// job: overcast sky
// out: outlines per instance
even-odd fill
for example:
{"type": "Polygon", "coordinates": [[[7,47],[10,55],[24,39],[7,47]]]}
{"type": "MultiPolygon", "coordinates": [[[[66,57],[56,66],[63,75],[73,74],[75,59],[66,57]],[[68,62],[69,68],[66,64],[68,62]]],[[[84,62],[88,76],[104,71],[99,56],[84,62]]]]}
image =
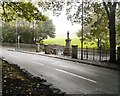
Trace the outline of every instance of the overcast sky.
{"type": "Polygon", "coordinates": [[[80,28],[81,30],[81,25],[79,24],[74,24],[72,25],[70,21],[68,21],[66,16],[65,11],[62,11],[61,15],[57,17],[58,16],[53,16],[52,12],[47,12],[45,13],[49,18],[53,20],[53,24],[55,25],[56,29],[56,37],[60,37],[58,36],[62,37],[60,36],[66,37],[67,31],[71,32],[70,33],[70,36],[73,37],[77,36],[76,35],[76,33],[80,28]]]}
{"type": "MultiPolygon", "coordinates": [[[[77,36],[76,35],[76,32],[79,32],[77,31],[81,29],[81,24],[74,24],[72,25],[70,21],[67,20],[66,11],[65,7],[61,13],[61,15],[57,17],[58,16],[53,16],[52,12],[53,13],[52,11],[47,12],[49,11],[45,12],[46,17],[47,16],[51,19],[52,19],[54,26],[55,24],[56,29],[55,34],[56,32],[56,37],[62,37],[60,36],[66,37],[67,31],[71,32],[70,33],[70,36],[73,37],[77,36]]],[[[101,0],[93,0],[97,2],[99,1],[103,1],[101,0]]],[[[32,1],[34,2],[34,0],[29,0],[32,1]]],[[[40,0],[36,0],[36,2],[38,1],[40,0]]],[[[60,0],[58,1],[63,1],[61,0],[60,0]]],[[[115,0],[113,1],[118,1],[116,0],[115,0]]],[[[66,2],[67,0],[64,1],[66,2]]],[[[120,1],[120,0],[117,0],[119,1],[120,1]]]]}
{"type": "MultiPolygon", "coordinates": [[[[57,17],[58,16],[53,16],[52,12],[53,13],[54,12],[50,11],[48,13],[48,11],[44,13],[44,14],[50,18],[51,20],[52,18],[53,24],[54,24],[56,29],[55,34],[56,32],[56,37],[62,37],[60,36],[65,37],[66,37],[67,31],[71,32],[70,33],[70,36],[73,37],[77,36],[76,35],[76,33],[80,28],[81,30],[81,25],[80,24],[76,24],[72,25],[70,21],[67,20],[65,8],[61,13],[61,15],[57,17]]],[[[30,2],[28,1],[33,2],[37,7],[38,5],[37,4],[39,3],[37,2],[41,0],[12,0],[18,2],[24,2],[22,1],[26,2],[30,2]]],[[[59,0],[61,1],[63,0],[59,0]]],[[[65,1],[66,3],[66,0],[65,1]]]]}
{"type": "MultiPolygon", "coordinates": [[[[67,20],[66,12],[66,8],[64,7],[62,12],[61,10],[61,15],[57,16],[55,16],[53,15],[53,11],[47,11],[43,13],[50,18],[51,20],[52,18],[53,24],[54,24],[56,29],[55,34],[56,32],[56,37],[62,37],[60,36],[65,37],[66,37],[67,33],[68,30],[70,34],[70,37],[76,37],[76,32],[79,32],[77,31],[81,29],[81,24],[74,24],[72,25],[70,21],[67,20]]],[[[66,0],[65,1],[66,3],[66,0]]]]}
{"type": "MultiPolygon", "coordinates": [[[[67,31],[71,32],[70,33],[70,36],[73,37],[77,36],[76,35],[76,32],[79,32],[77,31],[81,29],[81,24],[76,24],[72,25],[70,21],[67,20],[66,12],[65,7],[61,13],[61,15],[57,17],[58,16],[53,16],[52,12],[47,12],[45,13],[49,18],[53,20],[53,24],[54,24],[56,28],[56,32],[54,33],[56,33],[56,37],[62,36],[66,37],[67,31]]],[[[104,1],[102,0],[92,0],[95,2],[99,2],[104,1]]],[[[57,0],[60,1],[65,1],[65,2],[69,0],[57,0]]],[[[71,0],[69,1],[73,1],[73,2],[78,0],[71,0]]],[[[120,0],[111,0],[114,1],[120,1],[120,0]]],[[[77,1],[81,1],[83,0],[79,0],[77,1]]],[[[107,1],[107,0],[103,0],[105,1],[107,1]]]]}

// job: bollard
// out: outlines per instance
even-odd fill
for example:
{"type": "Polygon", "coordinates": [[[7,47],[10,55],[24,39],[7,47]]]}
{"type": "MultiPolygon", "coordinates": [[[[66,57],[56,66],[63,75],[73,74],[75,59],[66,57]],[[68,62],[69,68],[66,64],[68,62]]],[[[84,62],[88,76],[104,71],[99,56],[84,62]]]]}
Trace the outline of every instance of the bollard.
{"type": "Polygon", "coordinates": [[[120,64],[120,47],[117,47],[117,60],[120,64]]]}
{"type": "Polygon", "coordinates": [[[57,55],[57,49],[55,47],[53,50],[53,54],[57,55]]]}
{"type": "Polygon", "coordinates": [[[40,44],[38,42],[36,45],[36,52],[39,52],[40,50],[40,44]]]}
{"type": "Polygon", "coordinates": [[[44,45],[44,48],[45,54],[49,54],[48,45],[44,45]]]}
{"type": "Polygon", "coordinates": [[[78,59],[77,58],[78,46],[79,45],[72,45],[72,58],[78,59]]]}

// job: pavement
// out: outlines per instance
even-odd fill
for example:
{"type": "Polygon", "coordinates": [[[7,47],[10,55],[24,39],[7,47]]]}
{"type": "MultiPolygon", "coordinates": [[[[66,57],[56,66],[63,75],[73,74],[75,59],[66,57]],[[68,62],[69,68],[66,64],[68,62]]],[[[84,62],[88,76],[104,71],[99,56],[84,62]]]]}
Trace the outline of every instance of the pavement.
{"type": "MultiPolygon", "coordinates": [[[[95,66],[105,68],[116,70],[119,70],[120,68],[120,66],[117,64],[115,64],[107,62],[102,62],[94,61],[86,60],[74,59],[69,56],[56,55],[52,54],[46,54],[43,52],[35,52],[25,51],[21,50],[23,51],[20,50],[16,52],[19,52],[26,53],[40,55],[49,57],[58,58],[59,59],[71,61],[80,63],[81,64],[86,64],[95,66]]],[[[9,51],[16,51],[12,49],[13,50],[9,49],[9,51]]]]}

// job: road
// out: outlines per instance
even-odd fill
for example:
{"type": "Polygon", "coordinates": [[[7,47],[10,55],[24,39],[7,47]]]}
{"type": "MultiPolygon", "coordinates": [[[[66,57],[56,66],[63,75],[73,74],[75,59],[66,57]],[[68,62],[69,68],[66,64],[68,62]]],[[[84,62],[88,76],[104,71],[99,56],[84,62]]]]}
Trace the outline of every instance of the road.
{"type": "Polygon", "coordinates": [[[2,95],[2,60],[0,60],[0,96],[2,95]]]}
{"type": "Polygon", "coordinates": [[[23,53],[11,51],[5,50],[0,51],[0,57],[4,57],[7,60],[12,63],[17,64],[23,68],[24,68],[34,75],[39,76],[46,79],[48,81],[55,85],[55,86],[68,94],[107,94],[117,94],[118,92],[118,71],[104,68],[100,68],[95,66],[82,64],[77,62],[73,62],[64,60],[60,60],[60,59],[43,56],[39,55],[23,53]]]}

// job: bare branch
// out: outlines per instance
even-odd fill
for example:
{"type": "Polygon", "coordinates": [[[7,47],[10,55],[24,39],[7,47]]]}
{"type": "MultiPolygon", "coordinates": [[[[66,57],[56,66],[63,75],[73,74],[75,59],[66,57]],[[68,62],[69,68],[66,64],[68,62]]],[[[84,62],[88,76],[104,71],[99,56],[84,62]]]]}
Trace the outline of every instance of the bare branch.
{"type": "Polygon", "coordinates": [[[3,2],[2,6],[3,10],[3,14],[5,14],[5,8],[4,7],[5,3],[3,2]]]}
{"type": "Polygon", "coordinates": [[[103,1],[103,4],[107,13],[108,17],[109,19],[110,17],[110,13],[108,9],[108,6],[107,6],[106,2],[103,1]]]}

